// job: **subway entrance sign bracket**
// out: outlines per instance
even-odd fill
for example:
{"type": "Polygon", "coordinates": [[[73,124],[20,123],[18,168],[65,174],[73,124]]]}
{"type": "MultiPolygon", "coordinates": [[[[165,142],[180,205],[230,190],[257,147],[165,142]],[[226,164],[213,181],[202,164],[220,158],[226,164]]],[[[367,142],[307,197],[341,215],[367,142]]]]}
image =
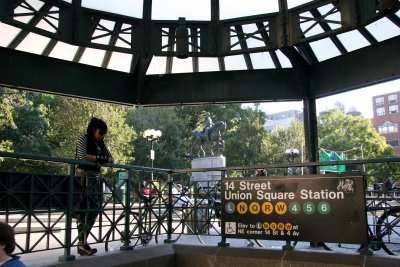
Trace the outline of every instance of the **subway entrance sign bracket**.
{"type": "Polygon", "coordinates": [[[329,175],[283,176],[248,178],[225,178],[222,183],[222,235],[227,238],[232,238],[324,242],[331,242],[361,244],[367,244],[367,221],[365,209],[364,178],[360,175],[329,174],[329,175]]]}

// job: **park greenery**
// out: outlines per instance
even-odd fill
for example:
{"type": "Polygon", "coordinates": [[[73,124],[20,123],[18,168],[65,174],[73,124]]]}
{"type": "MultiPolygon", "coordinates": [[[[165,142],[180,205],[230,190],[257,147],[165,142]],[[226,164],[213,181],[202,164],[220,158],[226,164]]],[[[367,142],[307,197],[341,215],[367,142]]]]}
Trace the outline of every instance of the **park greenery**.
{"type": "MultiPolygon", "coordinates": [[[[154,167],[179,169],[190,168],[191,139],[194,131],[203,129],[205,112],[210,112],[214,121],[219,120],[225,121],[228,126],[224,139],[226,144],[224,153],[228,166],[253,166],[288,162],[284,152],[288,148],[304,148],[304,130],[302,122],[295,121],[290,126],[267,132],[264,127],[266,113],[257,109],[243,108],[241,104],[153,107],[134,107],[39,93],[2,87],[0,91],[0,151],[22,153],[72,159],[75,158],[75,144],[79,135],[85,133],[88,122],[92,116],[101,118],[107,122],[109,128],[106,141],[117,163],[142,166],[150,166],[149,144],[142,136],[145,129],[153,128],[162,131],[162,136],[155,146],[156,154],[154,167]]],[[[388,157],[393,156],[393,148],[372,128],[368,119],[344,114],[336,109],[324,112],[319,118],[318,127],[319,145],[327,150],[346,151],[347,159],[388,157]]],[[[29,165],[25,162],[17,162],[7,159],[0,159],[0,170],[5,171],[26,171],[33,166],[38,170],[55,173],[62,171],[57,166],[34,162],[29,165]]],[[[236,175],[250,175],[250,172],[244,171],[236,175]]]]}

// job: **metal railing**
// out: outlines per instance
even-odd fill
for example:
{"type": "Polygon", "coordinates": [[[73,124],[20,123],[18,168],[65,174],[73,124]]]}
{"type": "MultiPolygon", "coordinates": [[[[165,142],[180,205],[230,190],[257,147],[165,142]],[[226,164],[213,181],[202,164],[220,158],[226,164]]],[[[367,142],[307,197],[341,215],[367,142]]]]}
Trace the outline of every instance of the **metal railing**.
{"type": "MultiPolygon", "coordinates": [[[[247,175],[256,169],[266,169],[268,175],[283,174],[290,168],[297,168],[298,173],[313,173],[319,166],[334,165],[357,165],[359,170],[368,169],[376,170],[378,165],[385,171],[380,173],[375,171],[375,179],[385,177],[398,177],[399,158],[373,159],[311,163],[270,164],[255,166],[248,166],[194,169],[166,169],[127,165],[106,164],[104,173],[101,177],[103,187],[100,206],[96,209],[98,217],[88,239],[91,244],[107,244],[108,249],[131,249],[136,245],[145,245],[151,242],[175,242],[183,236],[195,236],[200,242],[223,245],[227,242],[221,235],[220,212],[220,181],[197,182],[190,181],[189,177],[192,172],[203,172],[220,171],[223,178],[227,177],[231,178],[247,175]],[[151,192],[149,196],[144,196],[142,183],[146,174],[152,172],[156,173],[157,181],[149,181],[148,186],[151,192]],[[175,190],[179,184],[189,189],[184,202],[175,190]],[[187,178],[177,182],[173,177],[181,177],[187,174],[187,178]]],[[[74,166],[78,164],[92,164],[76,160],[14,153],[0,152],[0,158],[17,161],[30,161],[60,164],[67,167],[63,173],[53,174],[47,173],[35,174],[34,169],[28,173],[0,172],[0,220],[8,223],[13,226],[16,232],[17,248],[15,253],[20,254],[56,249],[64,249],[60,261],[74,260],[74,254],[71,250],[78,242],[78,231],[73,217],[78,210],[79,197],[82,193],[78,180],[74,173],[74,166]]],[[[366,176],[366,186],[367,205],[383,207],[400,207],[399,196],[396,190],[373,189],[372,177],[366,176]]],[[[382,216],[384,209],[369,209],[369,223],[371,228],[376,227],[377,222],[382,216]]],[[[392,244],[399,244],[400,236],[386,241],[392,244]]],[[[400,234],[397,224],[391,231],[400,234]]],[[[252,245],[263,242],[255,242],[249,241],[243,245],[252,245]]]]}

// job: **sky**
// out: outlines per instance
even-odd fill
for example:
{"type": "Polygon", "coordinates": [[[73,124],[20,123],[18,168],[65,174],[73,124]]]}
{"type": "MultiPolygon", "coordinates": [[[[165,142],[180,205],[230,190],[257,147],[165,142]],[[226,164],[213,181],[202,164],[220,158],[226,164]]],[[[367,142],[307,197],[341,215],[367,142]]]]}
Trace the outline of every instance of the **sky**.
{"type": "MultiPolygon", "coordinates": [[[[358,111],[362,113],[363,117],[368,118],[373,118],[372,97],[377,95],[381,95],[393,92],[400,91],[400,79],[367,87],[360,89],[323,98],[317,99],[316,104],[317,110],[317,114],[322,111],[332,109],[337,101],[345,105],[345,112],[348,112],[351,107],[354,107],[358,111]]],[[[284,102],[264,103],[260,103],[259,109],[267,113],[270,114],[293,109],[302,111],[303,107],[302,101],[296,101],[294,102],[284,102]]],[[[253,105],[245,105],[249,107],[253,105]]]]}

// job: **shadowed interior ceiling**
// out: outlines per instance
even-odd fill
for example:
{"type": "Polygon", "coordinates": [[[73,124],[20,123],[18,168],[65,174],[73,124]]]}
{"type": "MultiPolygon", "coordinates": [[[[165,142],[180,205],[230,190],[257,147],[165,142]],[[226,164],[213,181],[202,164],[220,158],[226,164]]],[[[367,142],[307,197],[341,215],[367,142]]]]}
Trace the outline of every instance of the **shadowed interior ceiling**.
{"type": "Polygon", "coordinates": [[[266,1],[248,0],[243,8],[236,1],[216,0],[161,1],[157,0],[106,1],[72,0],[1,0],[0,5],[0,85],[124,104],[149,106],[183,104],[278,101],[314,99],[363,87],[368,85],[400,78],[400,0],[319,0],[311,1],[277,0],[266,1]],[[264,2],[269,3],[257,8],[252,8],[264,2]]]}

